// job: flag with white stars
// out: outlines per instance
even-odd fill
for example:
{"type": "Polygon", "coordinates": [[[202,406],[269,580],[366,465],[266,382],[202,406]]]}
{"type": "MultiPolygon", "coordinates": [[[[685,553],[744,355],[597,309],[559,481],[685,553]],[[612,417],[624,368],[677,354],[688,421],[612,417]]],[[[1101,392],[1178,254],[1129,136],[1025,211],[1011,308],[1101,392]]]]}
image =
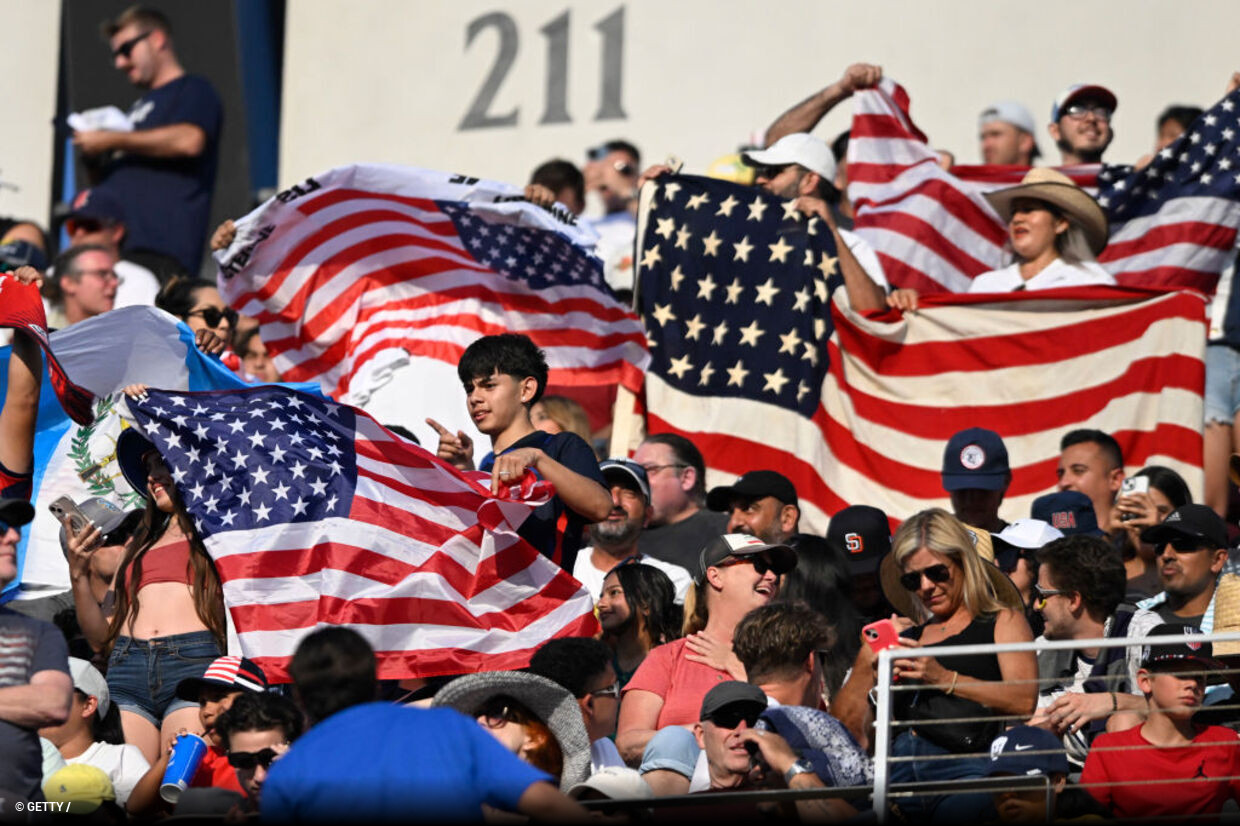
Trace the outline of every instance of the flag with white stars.
{"type": "Polygon", "coordinates": [[[291,381],[319,381],[334,398],[369,408],[377,393],[399,398],[399,409],[411,395],[423,401],[409,418],[380,413],[431,439],[422,419],[431,414],[453,430],[472,431],[454,369],[464,348],[483,335],[511,332],[528,334],[545,352],[549,367],[548,392],[571,395],[597,415],[609,416],[617,384],[637,388],[647,360],[644,337],[635,314],[617,300],[603,280],[602,264],[594,250],[597,237],[560,204],[548,210],[527,202],[519,188],[494,181],[406,167],[362,164],[331,169],[284,191],[238,221],[236,239],[217,254],[222,295],[234,308],[263,321],[264,341],[282,375],[291,381]],[[427,408],[440,398],[451,399],[451,405],[427,408]],[[429,387],[427,375],[445,378],[429,387]]]}
{"type": "MultiPolygon", "coordinates": [[[[982,194],[1018,184],[1029,168],[1017,166],[953,166],[949,172],[939,168],[937,153],[911,119],[909,94],[895,82],[885,78],[877,88],[857,91],[848,152],[850,174],[848,194],[856,212],[854,231],[876,249],[892,286],[918,288],[922,293],[967,291],[974,276],[1008,265],[1007,229],[982,194]]],[[[1182,138],[1156,155],[1147,168],[1092,164],[1057,168],[1099,199],[1110,220],[1110,241],[1097,260],[1124,286],[1195,289],[1211,296],[1235,246],[1240,214],[1240,90],[1227,95],[1199,118],[1182,138]]]]}
{"type": "Polygon", "coordinates": [[[286,679],[288,662],[301,636],[323,625],[348,625],[366,636],[376,650],[380,678],[405,678],[522,667],[538,644],[553,636],[591,634],[595,628],[590,595],[574,580],[515,534],[522,520],[554,492],[531,475],[496,498],[489,491],[489,475],[463,475],[413,443],[393,435],[360,410],[276,385],[245,390],[190,393],[151,390],[147,399],[127,402],[137,428],[153,442],[171,471],[179,495],[220,574],[229,616],[242,654],[258,662],[271,678],[286,679]]]}

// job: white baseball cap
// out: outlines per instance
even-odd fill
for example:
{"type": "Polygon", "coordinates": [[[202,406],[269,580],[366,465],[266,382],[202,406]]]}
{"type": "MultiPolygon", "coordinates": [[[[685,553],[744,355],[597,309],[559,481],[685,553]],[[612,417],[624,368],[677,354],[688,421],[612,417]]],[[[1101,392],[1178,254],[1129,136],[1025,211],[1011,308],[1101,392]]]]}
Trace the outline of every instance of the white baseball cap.
{"type": "Polygon", "coordinates": [[[99,717],[105,716],[110,708],[110,694],[105,678],[90,662],[76,657],[69,657],[69,663],[70,671],[74,688],[89,696],[96,697],[99,717]]]}
{"type": "Polygon", "coordinates": [[[979,128],[989,123],[996,121],[1009,124],[1032,135],[1037,131],[1033,116],[1029,110],[1019,102],[1008,100],[993,102],[983,109],[979,115],[979,128]]]}
{"type": "Polygon", "coordinates": [[[1064,537],[1063,533],[1046,522],[1038,519],[1028,518],[1022,518],[1015,521],[994,536],[1016,547],[1027,549],[1035,549],[1040,548],[1052,541],[1064,537]]]}
{"type": "Polygon", "coordinates": [[[784,136],[766,149],[743,152],[741,156],[744,162],[753,166],[775,166],[789,164],[797,164],[818,174],[829,183],[833,183],[836,175],[836,162],[830,147],[820,139],[807,133],[793,133],[784,136]]]}

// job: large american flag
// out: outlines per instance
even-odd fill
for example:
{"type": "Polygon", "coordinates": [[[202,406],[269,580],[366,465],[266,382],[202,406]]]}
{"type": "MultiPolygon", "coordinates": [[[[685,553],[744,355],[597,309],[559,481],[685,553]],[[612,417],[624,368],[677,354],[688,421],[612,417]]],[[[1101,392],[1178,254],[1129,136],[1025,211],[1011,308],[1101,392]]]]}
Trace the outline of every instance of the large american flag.
{"type": "MultiPolygon", "coordinates": [[[[876,89],[857,91],[848,154],[849,195],[856,212],[855,231],[876,249],[891,285],[928,291],[966,292],[974,276],[1003,266],[1006,229],[981,193],[1019,183],[1028,168],[1008,166],[960,166],[944,172],[924,135],[911,120],[909,95],[895,82],[885,78],[876,89]]],[[[1227,266],[1240,225],[1240,90],[1229,94],[1203,115],[1179,141],[1160,152],[1148,167],[1085,165],[1059,169],[1095,194],[1111,222],[1111,241],[1098,260],[1123,285],[1160,288],[1188,287],[1212,294],[1221,271],[1227,266]]]]}
{"type": "Polygon", "coordinates": [[[553,492],[530,474],[501,497],[492,496],[486,474],[463,475],[416,445],[389,432],[360,410],[273,385],[244,390],[195,393],[151,391],[146,399],[128,401],[136,426],[152,440],[170,467],[180,495],[219,571],[237,652],[256,661],[273,681],[287,680],[287,663],[302,636],[322,625],[348,625],[365,636],[376,650],[381,678],[420,677],[523,667],[536,647],[551,637],[591,635],[598,629],[586,589],[516,535],[516,527],[553,492]]]}
{"type": "Polygon", "coordinates": [[[638,271],[641,309],[650,339],[652,362],[645,384],[645,414],[650,432],[679,432],[700,446],[712,484],[728,482],[749,469],[777,469],[793,480],[801,501],[804,530],[822,532],[829,516],[848,504],[872,504],[899,520],[928,505],[950,506],[940,480],[944,445],[954,432],[976,424],[1001,433],[1011,456],[1013,479],[1002,513],[1009,519],[1027,515],[1033,498],[1054,488],[1059,438],[1073,427],[1098,427],[1117,436],[1131,470],[1155,461],[1178,470],[1195,486],[1200,485],[1204,333],[1203,298],[1195,293],[1161,293],[1129,288],[1085,288],[995,296],[926,296],[918,313],[865,318],[851,311],[837,279],[833,245],[821,224],[812,227],[785,202],[729,183],[685,176],[661,178],[639,225],[638,271]]]}
{"type": "Polygon", "coordinates": [[[284,191],[240,220],[233,245],[217,253],[222,293],[233,307],[260,320],[265,342],[286,381],[320,381],[327,392],[341,400],[363,403],[391,366],[407,358],[424,358],[455,365],[466,346],[481,335],[522,332],[545,350],[550,368],[549,387],[589,397],[622,384],[636,388],[648,357],[637,316],[615,299],[603,281],[601,260],[592,253],[595,237],[559,206],[553,212],[530,204],[510,185],[457,175],[395,166],[358,165],[333,169],[284,191]]]}

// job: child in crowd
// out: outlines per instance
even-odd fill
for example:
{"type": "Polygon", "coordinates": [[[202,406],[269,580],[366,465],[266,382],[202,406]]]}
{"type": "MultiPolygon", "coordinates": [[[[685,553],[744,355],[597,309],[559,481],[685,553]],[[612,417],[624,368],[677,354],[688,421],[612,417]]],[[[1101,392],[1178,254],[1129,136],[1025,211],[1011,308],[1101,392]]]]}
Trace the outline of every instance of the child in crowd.
{"type": "MultiPolygon", "coordinates": [[[[491,438],[492,450],[478,465],[479,470],[492,472],[491,490],[497,494],[503,486],[519,483],[527,468],[556,487],[554,499],[534,511],[519,528],[519,535],[566,570],[572,572],[585,525],[605,520],[612,509],[612,500],[592,449],[581,437],[569,432],[551,434],[534,428],[529,411],[546,390],[548,368],[542,351],[527,337],[516,333],[479,338],[464,351],[457,368],[467,396],[467,411],[478,430],[491,438]]],[[[453,434],[433,419],[426,420],[439,434],[438,456],[461,470],[473,470],[473,443],[464,432],[453,434]]]]}
{"type": "Polygon", "coordinates": [[[272,763],[280,758],[303,731],[303,719],[301,713],[290,701],[276,694],[267,692],[240,692],[228,710],[215,719],[215,731],[247,799],[242,808],[246,811],[256,811],[260,805],[261,791],[272,763]]]}
{"type": "MultiPolygon", "coordinates": [[[[1119,819],[1170,819],[1218,815],[1227,799],[1240,799],[1240,733],[1220,726],[1195,724],[1192,718],[1201,705],[1208,673],[1224,668],[1213,656],[1210,642],[1149,645],[1137,674],[1137,684],[1149,703],[1149,714],[1143,725],[1097,737],[1086,760],[1080,784],[1119,819]]],[[[1199,632],[1195,628],[1174,624],[1163,624],[1151,629],[1149,637],[1199,632]]]]}

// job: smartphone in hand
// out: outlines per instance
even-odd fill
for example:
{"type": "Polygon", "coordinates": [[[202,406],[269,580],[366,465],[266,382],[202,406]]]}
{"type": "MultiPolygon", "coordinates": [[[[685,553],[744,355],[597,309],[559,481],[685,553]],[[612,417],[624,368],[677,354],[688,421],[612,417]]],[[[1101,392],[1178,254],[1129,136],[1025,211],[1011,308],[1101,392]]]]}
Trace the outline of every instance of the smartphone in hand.
{"type": "Polygon", "coordinates": [[[889,619],[883,619],[864,626],[862,632],[866,642],[875,654],[887,648],[899,646],[899,633],[894,623],[889,619]]]}
{"type": "Polygon", "coordinates": [[[79,533],[92,523],[79,509],[75,502],[69,496],[60,496],[49,504],[49,510],[62,525],[67,516],[70,521],[70,526],[74,534],[79,533]]]}

